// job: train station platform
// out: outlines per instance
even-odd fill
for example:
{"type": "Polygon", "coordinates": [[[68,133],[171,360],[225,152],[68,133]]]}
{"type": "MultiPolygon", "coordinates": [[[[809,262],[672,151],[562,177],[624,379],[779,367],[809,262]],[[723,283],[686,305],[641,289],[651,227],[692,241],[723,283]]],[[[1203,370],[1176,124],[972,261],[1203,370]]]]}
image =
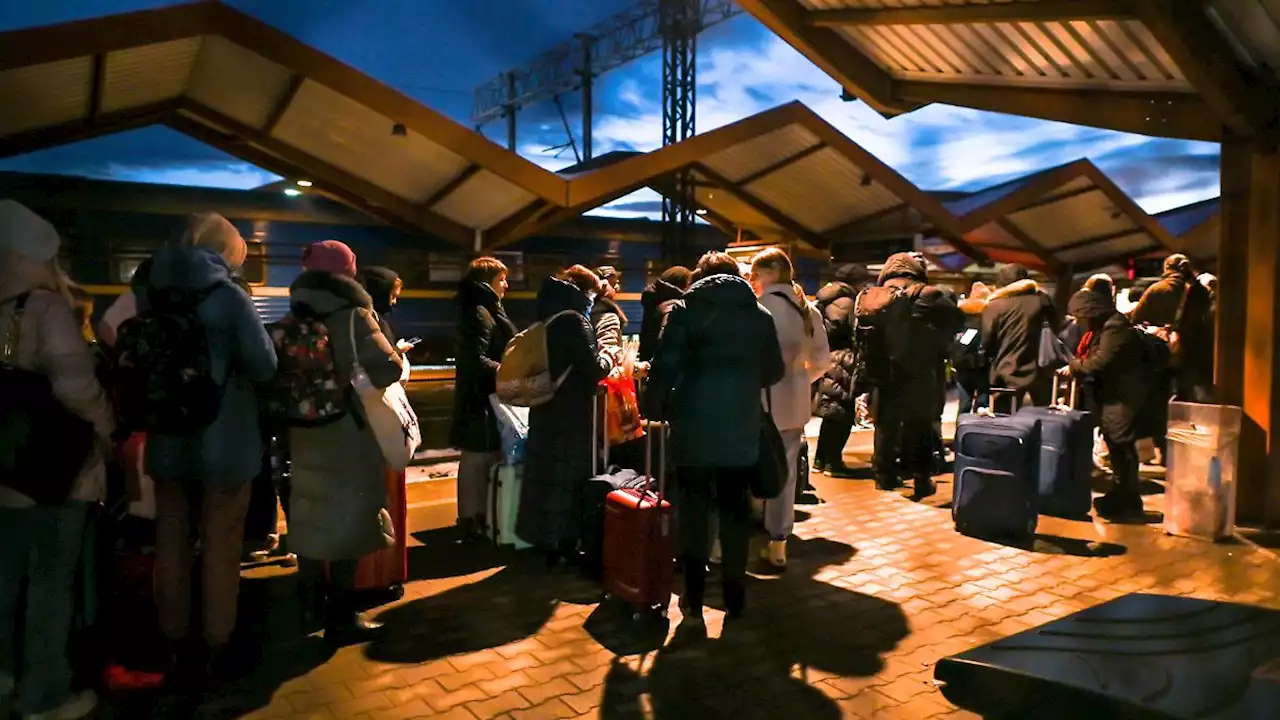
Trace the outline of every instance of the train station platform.
{"type": "MultiPolygon", "coordinates": [[[[937,661],[1128,594],[1142,592],[1249,603],[1280,610],[1279,560],[1272,551],[1244,542],[1216,545],[1165,536],[1154,526],[1119,526],[1043,518],[1034,544],[1012,548],[956,535],[945,505],[951,478],[940,476],[940,500],[916,505],[897,493],[878,492],[869,479],[835,480],[813,475],[816,495],[799,508],[790,566],[782,575],[752,575],[745,620],[726,629],[718,610],[707,613],[708,641],[688,644],[675,635],[679,615],[673,600],[671,628],[635,625],[626,610],[600,601],[595,586],[573,575],[550,574],[539,556],[457,543],[450,481],[415,482],[411,494],[411,575],[403,601],[374,611],[388,628],[382,641],[329,654],[319,639],[297,637],[293,570],[267,567],[246,573],[241,600],[244,646],[263,649],[244,663],[245,676],[193,708],[169,699],[146,698],[149,716],[334,720],[704,717],[891,718],[906,720],[978,717],[950,705],[933,679],[937,661]]],[[[865,467],[871,435],[856,432],[846,454],[865,467]]],[[[113,700],[113,717],[141,717],[127,698],[113,700]]]]}

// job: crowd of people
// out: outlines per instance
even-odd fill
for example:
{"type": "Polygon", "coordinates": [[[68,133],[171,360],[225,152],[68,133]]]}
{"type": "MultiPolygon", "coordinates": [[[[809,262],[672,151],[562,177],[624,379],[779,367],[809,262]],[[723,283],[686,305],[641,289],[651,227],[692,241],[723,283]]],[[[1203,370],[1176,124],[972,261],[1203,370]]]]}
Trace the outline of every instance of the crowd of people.
{"type": "MultiPolygon", "coordinates": [[[[766,500],[760,519],[769,538],[761,560],[779,571],[786,567],[805,426],[815,413],[821,418],[813,467],[835,478],[852,477],[842,452],[855,425],[874,422],[872,470],[877,488],[892,492],[911,480],[913,499],[932,496],[943,445],[940,427],[952,372],[965,410],[987,405],[993,390],[1039,406],[1053,401],[1055,372],[1078,378],[1082,406],[1097,412],[1115,478],[1114,489],[1095,503],[1099,515],[1119,518],[1139,512],[1137,439],[1163,440],[1163,409],[1174,395],[1201,403],[1212,398],[1213,295],[1181,254],[1167,258],[1164,274],[1123,314],[1110,276],[1095,276],[1059,309],[1023,266],[1002,266],[991,289],[978,282],[964,298],[931,283],[923,255],[895,253],[874,276],[864,266],[846,265],[810,301],[786,252],[771,247],[744,265],[723,252],[708,252],[692,268],[670,267],[643,292],[637,357],[628,358],[630,320],[617,301],[621,271],[572,265],[540,283],[536,319],[545,324],[547,372],[557,381],[551,400],[530,410],[517,533],[544,554],[550,567],[599,566],[599,528],[591,527],[589,480],[601,471],[592,448],[601,441],[592,418],[601,382],[626,364],[645,380],[638,404],[645,418],[667,423],[669,469],[676,490],[685,621],[701,621],[709,564],[717,555],[728,619],[743,615],[753,518],[752,487],[768,422],[778,430],[789,470],[781,493],[766,500]],[[1043,360],[1048,336],[1065,345],[1068,356],[1053,366],[1043,360]]],[[[97,701],[91,691],[73,692],[67,637],[75,609],[71,590],[90,507],[107,499],[120,447],[135,432],[146,431],[144,470],[155,480],[155,603],[175,679],[202,683],[223,676],[236,615],[241,555],[255,490],[272,437],[283,437],[291,458],[290,486],[281,496],[298,568],[301,626],[339,645],[368,640],[379,627],[356,610],[355,564],[407,529],[387,526],[386,459],[370,427],[347,406],[352,376],[384,389],[408,379],[407,343],[398,340],[386,318],[402,287],[394,271],[360,267],[352,248],[334,239],[308,245],[289,293],[293,331],[265,326],[237,272],[248,251],[234,225],[215,213],[193,215],[183,236],[147,259],[94,333],[91,298],[70,283],[58,266],[59,235],[51,224],[15,202],[0,200],[0,327],[5,333],[3,366],[44,375],[53,397],[91,429],[93,443],[61,502],[44,504],[0,484],[0,702],[13,695],[23,717],[62,719],[88,716],[97,701]],[[284,414],[268,412],[290,370],[315,361],[315,348],[327,348],[329,382],[284,414]],[[165,367],[183,359],[181,384],[143,388],[170,398],[132,397],[116,373],[139,375],[144,356],[165,367]],[[17,601],[26,585],[25,636],[20,644],[17,601]],[[322,333],[320,344],[289,344],[322,333]]],[[[500,458],[500,431],[493,396],[505,349],[519,330],[504,308],[509,269],[495,257],[472,259],[458,287],[457,366],[450,442],[460,451],[457,521],[468,540],[486,535],[490,473],[500,458]]]]}

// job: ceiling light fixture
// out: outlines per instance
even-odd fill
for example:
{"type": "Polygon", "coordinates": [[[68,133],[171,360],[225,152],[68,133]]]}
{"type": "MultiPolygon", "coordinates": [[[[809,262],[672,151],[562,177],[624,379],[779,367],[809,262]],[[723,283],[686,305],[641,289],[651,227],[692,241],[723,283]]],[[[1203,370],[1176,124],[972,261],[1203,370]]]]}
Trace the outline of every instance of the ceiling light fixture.
{"type": "Polygon", "coordinates": [[[309,188],[313,186],[312,181],[308,180],[296,180],[296,186],[304,188],[309,188]]]}
{"type": "Polygon", "coordinates": [[[302,195],[301,191],[295,188],[287,188],[283,191],[286,196],[294,197],[302,195]]]}
{"type": "Polygon", "coordinates": [[[394,137],[407,137],[407,128],[403,123],[397,122],[392,125],[391,134],[394,137]]]}
{"type": "Polygon", "coordinates": [[[696,215],[703,216],[707,215],[708,211],[704,208],[700,208],[695,211],[696,215]]]}
{"type": "Polygon", "coordinates": [[[873,179],[869,173],[864,173],[861,180],[861,184],[864,188],[873,184],[873,179]]]}

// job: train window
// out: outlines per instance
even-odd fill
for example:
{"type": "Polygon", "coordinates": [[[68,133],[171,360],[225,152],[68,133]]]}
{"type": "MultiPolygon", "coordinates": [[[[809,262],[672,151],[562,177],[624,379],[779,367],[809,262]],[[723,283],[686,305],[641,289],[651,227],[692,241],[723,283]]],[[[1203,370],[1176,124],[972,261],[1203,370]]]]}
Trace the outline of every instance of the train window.
{"type": "Polygon", "coordinates": [[[525,283],[525,277],[524,256],[523,252],[513,251],[492,252],[492,256],[501,261],[508,267],[508,284],[514,287],[524,287],[525,283]]]}
{"type": "Polygon", "coordinates": [[[126,254],[118,254],[113,257],[113,263],[112,282],[119,284],[129,284],[138,267],[150,254],[142,254],[128,253],[126,254]]]}
{"type": "Polygon", "coordinates": [[[251,241],[246,243],[247,247],[246,259],[240,271],[241,275],[248,284],[253,287],[266,286],[268,279],[268,258],[266,245],[261,242],[251,241]]]}
{"type": "Polygon", "coordinates": [[[428,256],[428,279],[430,283],[457,283],[462,279],[466,265],[465,257],[458,253],[430,252],[428,256]]]}

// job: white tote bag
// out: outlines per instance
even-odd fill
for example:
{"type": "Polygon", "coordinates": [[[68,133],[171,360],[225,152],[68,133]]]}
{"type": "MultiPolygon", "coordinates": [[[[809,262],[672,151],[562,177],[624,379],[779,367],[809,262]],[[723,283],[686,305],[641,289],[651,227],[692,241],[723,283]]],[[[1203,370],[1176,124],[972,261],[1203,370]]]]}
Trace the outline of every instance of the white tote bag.
{"type": "Polygon", "coordinates": [[[354,323],[358,310],[352,313],[349,332],[353,354],[353,363],[351,383],[361,401],[365,419],[376,437],[383,454],[389,466],[398,471],[405,470],[421,442],[421,432],[417,417],[409,402],[403,385],[397,382],[386,388],[379,388],[374,385],[359,362],[354,333],[354,323]]]}

